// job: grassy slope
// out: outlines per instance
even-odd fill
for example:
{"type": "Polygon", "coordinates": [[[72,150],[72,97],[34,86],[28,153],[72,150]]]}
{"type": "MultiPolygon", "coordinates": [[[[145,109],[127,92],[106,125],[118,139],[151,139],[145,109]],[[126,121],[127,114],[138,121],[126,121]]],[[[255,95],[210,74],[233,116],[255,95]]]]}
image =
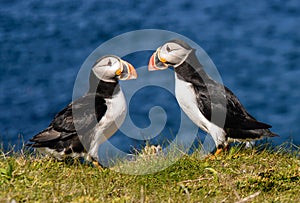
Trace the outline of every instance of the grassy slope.
{"type": "MultiPolygon", "coordinates": [[[[13,199],[17,201],[62,202],[190,202],[234,202],[248,199],[254,202],[300,202],[300,160],[294,155],[264,151],[258,152],[254,150],[240,150],[233,148],[228,154],[220,156],[215,160],[204,160],[196,153],[190,156],[184,156],[174,164],[162,171],[147,175],[131,175],[119,173],[114,170],[105,169],[101,171],[97,168],[76,161],[72,163],[59,162],[48,158],[35,158],[29,155],[1,155],[0,160],[0,202],[5,202],[13,199]]],[[[144,168],[144,164],[135,163],[144,168]]],[[[154,163],[152,159],[149,164],[154,163]]]]}

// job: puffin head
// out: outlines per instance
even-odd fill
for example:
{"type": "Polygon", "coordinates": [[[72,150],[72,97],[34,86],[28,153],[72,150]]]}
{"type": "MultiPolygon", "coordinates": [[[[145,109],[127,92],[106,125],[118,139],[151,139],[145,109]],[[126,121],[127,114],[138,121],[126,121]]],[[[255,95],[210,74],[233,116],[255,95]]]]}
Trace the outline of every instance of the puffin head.
{"type": "Polygon", "coordinates": [[[175,68],[182,64],[188,57],[193,50],[194,52],[194,49],[188,45],[188,44],[183,41],[178,39],[174,39],[167,42],[160,47],[154,52],[149,61],[148,68],[149,71],[159,70],[163,70],[169,67],[169,66],[173,66],[175,68]]]}
{"type": "Polygon", "coordinates": [[[135,79],[137,78],[137,74],[133,66],[129,63],[125,61],[114,55],[106,55],[97,60],[92,69],[92,73],[100,80],[107,82],[116,82],[119,80],[126,80],[135,79]]]}

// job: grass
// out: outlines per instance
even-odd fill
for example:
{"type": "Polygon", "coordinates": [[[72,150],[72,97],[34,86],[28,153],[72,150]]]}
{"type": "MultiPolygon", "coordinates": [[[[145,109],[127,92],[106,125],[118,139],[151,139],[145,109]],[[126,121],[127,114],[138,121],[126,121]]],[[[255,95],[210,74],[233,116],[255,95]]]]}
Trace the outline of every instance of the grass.
{"type": "Polygon", "coordinates": [[[242,149],[234,146],[230,151],[214,160],[205,160],[197,151],[189,156],[184,154],[178,161],[161,171],[152,173],[146,169],[156,164],[162,164],[170,159],[166,157],[153,155],[143,156],[134,161],[121,162],[112,169],[105,169],[101,170],[88,164],[83,164],[77,160],[70,162],[61,162],[45,157],[38,157],[28,154],[21,153],[5,154],[0,155],[0,202],[9,202],[13,200],[17,202],[248,202],[300,202],[300,162],[299,158],[300,152],[299,148],[292,153],[287,153],[281,148],[277,150],[264,150],[242,149]],[[116,171],[131,168],[134,166],[150,173],[146,175],[132,175],[116,171]]]}

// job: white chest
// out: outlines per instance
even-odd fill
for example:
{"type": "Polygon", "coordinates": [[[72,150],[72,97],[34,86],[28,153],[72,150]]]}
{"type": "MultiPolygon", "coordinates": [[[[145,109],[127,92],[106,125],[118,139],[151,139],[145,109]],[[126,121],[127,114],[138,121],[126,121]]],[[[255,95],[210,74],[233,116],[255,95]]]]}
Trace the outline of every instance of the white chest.
{"type": "Polygon", "coordinates": [[[217,147],[218,146],[226,141],[225,134],[226,134],[224,130],[208,120],[205,117],[201,112],[198,107],[196,96],[194,89],[191,83],[186,82],[182,80],[178,79],[177,75],[175,73],[175,92],[177,100],[179,104],[182,109],[193,122],[204,131],[210,134],[214,140],[217,147]]]}
{"type": "Polygon", "coordinates": [[[198,107],[194,90],[191,83],[186,82],[182,80],[178,79],[177,75],[175,73],[175,90],[176,98],[179,104],[182,109],[193,122],[204,131],[208,132],[209,127],[210,123],[200,111],[198,107]]]}
{"type": "Polygon", "coordinates": [[[105,118],[100,121],[99,125],[101,125],[101,121],[105,125],[107,121],[109,123],[113,122],[121,125],[123,123],[126,113],[126,101],[123,93],[121,89],[118,93],[111,98],[109,99],[104,99],[106,100],[107,110],[104,116],[105,118]]]}
{"type": "Polygon", "coordinates": [[[216,146],[222,145],[224,144],[226,139],[225,134],[226,134],[224,130],[218,126],[206,119],[199,109],[196,98],[196,94],[192,84],[178,79],[177,75],[175,73],[175,92],[177,100],[179,104],[179,105],[182,109],[193,122],[204,131],[210,134],[215,142],[216,146]]]}
{"type": "Polygon", "coordinates": [[[98,157],[98,151],[99,145],[106,141],[109,138],[119,129],[125,118],[127,110],[126,105],[126,101],[122,91],[121,90],[115,95],[109,99],[105,99],[107,107],[106,113],[105,114],[97,125],[94,132],[92,140],[90,146],[89,153],[93,158],[98,157]]]}

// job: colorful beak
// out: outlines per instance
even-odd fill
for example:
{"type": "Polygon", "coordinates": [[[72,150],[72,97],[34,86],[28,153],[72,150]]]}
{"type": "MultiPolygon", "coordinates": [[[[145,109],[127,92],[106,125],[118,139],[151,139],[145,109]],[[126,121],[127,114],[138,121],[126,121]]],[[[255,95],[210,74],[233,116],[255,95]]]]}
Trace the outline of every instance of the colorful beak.
{"type": "Polygon", "coordinates": [[[157,52],[158,51],[154,52],[149,61],[148,66],[148,71],[163,70],[169,67],[168,66],[168,65],[160,61],[157,56],[157,52]]]}
{"type": "Polygon", "coordinates": [[[120,76],[120,80],[127,80],[136,79],[138,77],[135,69],[131,64],[123,60],[121,60],[121,62],[123,66],[123,71],[122,71],[120,76]]]}

